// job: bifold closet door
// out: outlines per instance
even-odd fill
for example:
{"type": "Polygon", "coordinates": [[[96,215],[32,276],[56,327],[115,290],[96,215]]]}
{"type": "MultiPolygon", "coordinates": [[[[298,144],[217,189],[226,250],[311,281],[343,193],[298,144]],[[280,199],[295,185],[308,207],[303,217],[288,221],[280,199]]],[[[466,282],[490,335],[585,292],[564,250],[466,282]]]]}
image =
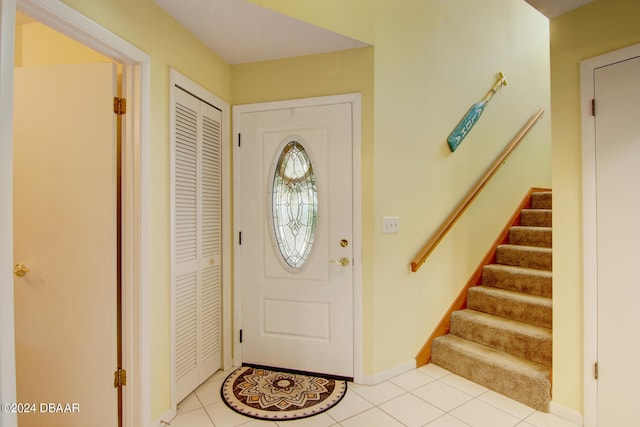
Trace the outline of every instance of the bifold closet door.
{"type": "Polygon", "coordinates": [[[172,268],[175,315],[175,360],[176,400],[180,401],[221,367],[221,183],[221,111],[176,87],[175,96],[172,147],[172,268]]]}

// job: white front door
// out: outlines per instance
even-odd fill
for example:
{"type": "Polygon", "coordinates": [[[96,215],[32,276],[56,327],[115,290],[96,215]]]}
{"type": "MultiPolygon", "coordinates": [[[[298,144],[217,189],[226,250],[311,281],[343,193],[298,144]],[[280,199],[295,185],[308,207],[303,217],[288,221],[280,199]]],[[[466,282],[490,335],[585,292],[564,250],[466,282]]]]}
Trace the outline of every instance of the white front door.
{"type": "Polygon", "coordinates": [[[598,388],[597,426],[640,425],[640,412],[637,408],[637,397],[640,393],[640,345],[634,333],[640,323],[640,311],[637,307],[637,302],[640,297],[640,282],[637,269],[640,258],[640,234],[638,185],[640,179],[640,85],[640,56],[596,69],[594,73],[596,109],[595,124],[596,185],[597,195],[597,283],[598,295],[597,314],[598,388]]]}
{"type": "Polygon", "coordinates": [[[117,183],[115,121],[113,98],[115,94],[116,70],[113,63],[78,65],[62,65],[16,69],[14,89],[14,252],[16,264],[24,264],[29,271],[24,276],[15,278],[15,318],[17,397],[19,404],[30,404],[17,416],[21,427],[35,426],[66,427],[97,425],[117,426],[117,394],[113,384],[116,367],[116,329],[117,183]]]}
{"type": "Polygon", "coordinates": [[[353,185],[352,181],[353,141],[352,103],[297,107],[284,103],[274,103],[267,107],[253,106],[236,107],[236,131],[240,136],[234,155],[235,216],[237,235],[237,283],[241,289],[242,362],[252,364],[348,377],[354,375],[354,280],[353,185]]]}

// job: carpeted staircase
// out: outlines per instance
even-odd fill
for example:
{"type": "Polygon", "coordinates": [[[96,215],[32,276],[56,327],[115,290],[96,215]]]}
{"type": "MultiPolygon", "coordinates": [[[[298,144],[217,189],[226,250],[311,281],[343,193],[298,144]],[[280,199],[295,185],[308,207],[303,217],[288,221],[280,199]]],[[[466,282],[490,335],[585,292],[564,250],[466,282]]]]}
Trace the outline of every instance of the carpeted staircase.
{"type": "Polygon", "coordinates": [[[510,227],[508,243],[497,246],[495,263],[483,267],[481,285],[468,288],[466,308],[451,313],[449,334],[437,338],[432,342],[431,355],[432,362],[448,370],[538,410],[548,412],[551,395],[552,337],[552,265],[551,192],[538,192],[531,195],[531,208],[522,210],[520,214],[520,225],[510,227]]]}

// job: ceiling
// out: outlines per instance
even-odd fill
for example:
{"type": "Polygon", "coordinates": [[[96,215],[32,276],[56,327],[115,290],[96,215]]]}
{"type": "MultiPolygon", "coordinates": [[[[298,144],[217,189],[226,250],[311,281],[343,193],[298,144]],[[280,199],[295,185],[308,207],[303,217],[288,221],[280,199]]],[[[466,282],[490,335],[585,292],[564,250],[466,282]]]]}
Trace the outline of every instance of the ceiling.
{"type": "Polygon", "coordinates": [[[550,19],[563,14],[593,1],[594,0],[525,0],[544,15],[550,19]]]}
{"type": "MultiPolygon", "coordinates": [[[[310,24],[262,7],[245,0],[153,0],[162,8],[218,55],[228,63],[237,64],[292,57],[364,47],[368,44],[310,24]]],[[[525,0],[550,19],[588,3],[593,0],[525,0]]]]}
{"type": "Polygon", "coordinates": [[[368,46],[368,44],[330,31],[256,5],[246,0],[154,0],[157,4],[172,16],[213,51],[229,63],[236,64],[284,58],[336,51],[368,46]]]}

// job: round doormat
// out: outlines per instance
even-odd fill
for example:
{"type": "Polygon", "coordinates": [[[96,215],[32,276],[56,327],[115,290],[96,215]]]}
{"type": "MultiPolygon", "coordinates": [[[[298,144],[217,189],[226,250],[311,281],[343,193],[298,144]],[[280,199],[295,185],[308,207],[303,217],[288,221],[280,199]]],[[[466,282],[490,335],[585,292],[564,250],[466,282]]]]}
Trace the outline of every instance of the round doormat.
{"type": "Polygon", "coordinates": [[[221,396],[223,400],[232,410],[249,417],[268,420],[290,420],[308,417],[318,414],[336,405],[343,397],[347,389],[346,381],[330,379],[316,376],[297,374],[251,367],[241,367],[230,374],[225,380],[221,389],[221,396]]]}

